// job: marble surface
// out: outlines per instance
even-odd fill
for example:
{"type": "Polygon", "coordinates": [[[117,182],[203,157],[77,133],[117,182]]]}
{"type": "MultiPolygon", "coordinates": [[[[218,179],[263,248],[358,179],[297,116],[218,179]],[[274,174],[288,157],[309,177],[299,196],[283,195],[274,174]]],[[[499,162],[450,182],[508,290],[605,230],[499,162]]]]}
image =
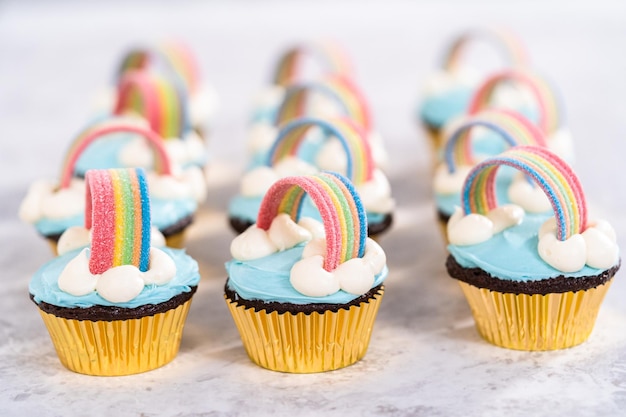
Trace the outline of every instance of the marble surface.
{"type": "Polygon", "coordinates": [[[626,198],[622,181],[626,131],[626,56],[621,52],[626,34],[626,3],[615,1],[498,2],[328,1],[309,2],[117,2],[0,2],[0,254],[0,416],[79,416],[92,415],[167,416],[355,415],[368,416],[622,416],[626,407],[626,281],[619,272],[599,314],[595,329],[587,343],[563,351],[527,353],[493,347],[479,337],[458,284],[447,277],[444,267],[445,250],[435,225],[426,140],[411,118],[422,82],[432,69],[445,38],[466,27],[485,24],[509,25],[527,42],[535,65],[559,84],[577,148],[576,166],[594,211],[614,222],[622,248],[626,246],[626,198]],[[88,377],[69,372],[60,364],[35,306],[28,300],[27,287],[32,272],[52,256],[44,242],[15,213],[30,181],[57,175],[65,147],[93,113],[93,94],[110,79],[117,57],[129,45],[163,38],[173,34],[189,41],[198,54],[206,79],[213,83],[221,96],[221,108],[210,142],[213,159],[210,196],[190,232],[188,252],[200,261],[203,279],[190,311],[179,355],[171,364],[146,374],[115,378],[88,377]],[[293,375],[265,371],[249,362],[221,295],[231,234],[224,221],[227,202],[236,192],[236,179],[242,167],[246,120],[252,95],[263,85],[275,54],[290,42],[332,36],[345,44],[354,59],[358,79],[371,101],[377,126],[387,141],[393,160],[389,175],[398,204],[395,227],[380,242],[388,251],[390,277],[366,358],[349,368],[323,374],[293,375]]]}

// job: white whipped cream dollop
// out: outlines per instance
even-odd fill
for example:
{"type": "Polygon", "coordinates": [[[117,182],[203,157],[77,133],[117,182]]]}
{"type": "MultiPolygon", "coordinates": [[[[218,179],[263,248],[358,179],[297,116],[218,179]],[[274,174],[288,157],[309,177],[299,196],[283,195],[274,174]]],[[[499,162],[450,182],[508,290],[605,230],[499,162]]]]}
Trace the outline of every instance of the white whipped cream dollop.
{"type": "Polygon", "coordinates": [[[528,212],[531,213],[543,213],[552,209],[552,206],[550,200],[542,189],[534,183],[529,182],[522,173],[518,172],[511,183],[507,192],[510,201],[518,205],[528,212]]]}
{"type": "Polygon", "coordinates": [[[197,167],[190,167],[180,172],[174,172],[173,175],[160,175],[154,172],[147,172],[146,174],[151,196],[164,199],[176,199],[191,198],[199,203],[206,199],[207,193],[207,189],[204,175],[201,169],[197,167]]]}
{"type": "Polygon", "coordinates": [[[473,87],[480,81],[480,77],[478,73],[469,69],[465,68],[452,72],[441,70],[434,73],[429,76],[423,88],[424,95],[429,96],[434,96],[452,91],[460,87],[473,87]]]}
{"type": "Polygon", "coordinates": [[[162,285],[170,281],[176,274],[176,266],[173,260],[163,251],[153,247],[150,251],[149,269],[143,273],[134,265],[124,265],[112,268],[101,274],[92,274],[89,269],[89,249],[85,248],[72,260],[67,264],[59,276],[58,285],[61,290],[75,296],[83,296],[95,291],[106,300],[115,303],[123,303],[131,300],[141,293],[145,285],[162,285]]]}
{"type": "Polygon", "coordinates": [[[469,173],[473,167],[468,165],[457,166],[454,172],[450,173],[447,164],[442,163],[437,166],[434,174],[433,187],[435,192],[442,195],[446,195],[455,194],[461,192],[465,180],[469,173]]]}
{"type": "Polygon", "coordinates": [[[603,220],[591,221],[583,233],[573,235],[564,241],[558,241],[557,236],[556,218],[549,218],[542,226],[539,231],[538,253],[543,260],[551,266],[563,272],[575,272],[587,265],[593,268],[602,269],[607,269],[615,265],[619,260],[619,250],[613,228],[609,223],[603,220]]]}
{"type": "Polygon", "coordinates": [[[253,154],[266,151],[266,150],[270,149],[278,134],[278,129],[270,123],[264,122],[256,122],[251,125],[247,133],[247,140],[246,142],[248,151],[253,154]]]}
{"type": "Polygon", "coordinates": [[[189,117],[190,121],[193,126],[204,126],[211,123],[216,115],[219,104],[219,96],[214,86],[204,83],[189,97],[189,117]]]}
{"type": "Polygon", "coordinates": [[[547,147],[570,164],[574,162],[575,158],[574,143],[570,130],[564,127],[561,127],[547,137],[547,147]]]}
{"type": "Polygon", "coordinates": [[[525,214],[522,208],[513,204],[506,204],[495,208],[486,215],[471,213],[465,216],[462,210],[458,206],[448,222],[447,229],[447,236],[450,244],[462,246],[478,244],[489,240],[493,235],[502,231],[505,229],[521,223],[525,214]]]}
{"type": "Polygon", "coordinates": [[[35,223],[43,218],[54,219],[58,219],[70,217],[84,212],[85,208],[85,184],[83,179],[72,178],[69,188],[58,188],[58,182],[53,180],[40,180],[33,183],[27,192],[27,194],[20,206],[18,213],[19,217],[24,221],[30,223],[35,223]]]}

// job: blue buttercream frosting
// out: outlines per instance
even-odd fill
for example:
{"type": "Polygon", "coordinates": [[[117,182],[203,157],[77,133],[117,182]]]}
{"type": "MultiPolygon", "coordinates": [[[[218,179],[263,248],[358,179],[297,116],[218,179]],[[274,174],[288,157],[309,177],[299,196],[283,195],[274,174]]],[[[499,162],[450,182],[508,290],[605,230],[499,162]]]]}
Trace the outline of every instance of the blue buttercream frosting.
{"type": "Polygon", "coordinates": [[[104,299],[95,291],[87,295],[81,296],[74,296],[63,291],[58,286],[58,279],[65,266],[81,252],[82,248],[69,252],[50,261],[41,267],[32,278],[29,287],[29,291],[33,296],[36,303],[45,302],[56,306],[70,308],[87,308],[95,305],[104,306],[114,306],[128,308],[134,308],[144,305],[162,303],[182,293],[191,291],[191,287],[198,285],[200,278],[197,262],[182,250],[164,247],[160,249],[171,257],[176,265],[176,274],[170,282],[162,285],[150,284],[145,286],[141,293],[130,301],[122,303],[113,303],[104,299]]]}
{"type": "Polygon", "coordinates": [[[538,230],[548,217],[544,215],[526,215],[521,224],[507,229],[495,235],[490,239],[479,244],[463,246],[455,245],[449,245],[448,250],[457,262],[464,268],[479,268],[498,278],[503,280],[529,282],[565,275],[570,278],[599,275],[603,270],[586,266],[578,272],[565,274],[544,262],[538,254],[538,230]]]}
{"type": "MultiPolygon", "coordinates": [[[[305,245],[300,245],[259,259],[248,261],[231,260],[225,264],[229,279],[227,283],[228,288],[236,292],[243,298],[249,300],[261,300],[267,302],[275,302],[297,304],[326,303],[331,304],[345,304],[359,297],[341,290],[334,294],[323,297],[310,297],[302,294],[295,290],[289,281],[290,271],[295,262],[299,261],[305,245]]],[[[382,272],[376,275],[372,289],[384,282],[389,272],[386,265],[382,272]]]]}
{"type": "Polygon", "coordinates": [[[436,128],[441,128],[449,121],[455,117],[466,113],[468,107],[473,93],[472,89],[468,87],[459,87],[440,94],[429,96],[424,99],[419,110],[419,115],[420,119],[430,126],[436,128]]]}

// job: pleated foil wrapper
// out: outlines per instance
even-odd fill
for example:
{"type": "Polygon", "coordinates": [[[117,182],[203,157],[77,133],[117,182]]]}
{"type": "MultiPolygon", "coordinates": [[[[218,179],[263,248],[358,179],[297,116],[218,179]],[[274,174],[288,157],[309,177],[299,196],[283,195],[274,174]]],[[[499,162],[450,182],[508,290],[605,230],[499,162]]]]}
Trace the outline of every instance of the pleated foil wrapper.
{"type": "Polygon", "coordinates": [[[268,312],[265,310],[257,311],[253,308],[247,308],[225,297],[228,306],[239,332],[246,351],[251,360],[258,365],[269,370],[292,373],[314,373],[339,369],[354,364],[364,356],[368,347],[374,323],[384,292],[384,286],[366,302],[333,312],[289,313],[268,312]]]}
{"type": "Polygon", "coordinates": [[[135,319],[107,321],[96,321],[65,319],[39,310],[50,335],[61,363],[70,370],[78,373],[97,376],[117,376],[135,374],[158,368],[172,361],[178,352],[185,322],[191,303],[191,299],[177,307],[162,313],[135,319]]]}
{"type": "Polygon", "coordinates": [[[561,293],[553,293],[545,295],[535,294],[531,295],[525,294],[502,293],[476,287],[461,281],[458,281],[470,306],[479,334],[489,342],[497,346],[517,350],[538,351],[562,349],[577,345],[585,341],[592,332],[598,312],[611,281],[592,289],[561,293]]]}
{"type": "Polygon", "coordinates": [[[165,237],[167,247],[178,249],[182,249],[185,248],[185,235],[186,229],[181,230],[181,231],[165,237]]]}

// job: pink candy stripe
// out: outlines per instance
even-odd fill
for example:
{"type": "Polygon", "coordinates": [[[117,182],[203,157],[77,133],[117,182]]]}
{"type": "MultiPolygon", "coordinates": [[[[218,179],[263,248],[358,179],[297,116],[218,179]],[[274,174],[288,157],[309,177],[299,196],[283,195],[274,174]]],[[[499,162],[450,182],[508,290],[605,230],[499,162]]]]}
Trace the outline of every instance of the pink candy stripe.
{"type": "Polygon", "coordinates": [[[86,228],[92,230],[92,240],[89,264],[89,269],[92,274],[101,274],[112,267],[114,243],[115,217],[115,205],[113,187],[109,176],[109,172],[105,170],[89,170],[86,175],[86,201],[85,224],[86,228]]]}
{"type": "Polygon", "coordinates": [[[157,156],[156,167],[160,169],[160,174],[165,175],[171,175],[171,162],[167,153],[163,145],[163,139],[156,133],[147,129],[132,125],[119,124],[95,128],[81,139],[79,143],[72,148],[66,158],[66,162],[62,171],[60,184],[61,188],[68,188],[74,173],[75,164],[84,150],[93,142],[102,136],[114,133],[126,132],[139,134],[146,138],[157,156]]]}
{"type": "Polygon", "coordinates": [[[322,186],[311,177],[298,176],[284,178],[273,184],[266,194],[261,204],[258,215],[257,222],[257,226],[264,230],[268,230],[271,225],[272,221],[278,213],[278,209],[285,194],[292,186],[296,185],[302,188],[309,196],[315,204],[322,218],[326,235],[326,255],[324,263],[324,269],[331,271],[336,269],[340,262],[342,241],[341,230],[338,214],[331,199],[322,186]]]}

